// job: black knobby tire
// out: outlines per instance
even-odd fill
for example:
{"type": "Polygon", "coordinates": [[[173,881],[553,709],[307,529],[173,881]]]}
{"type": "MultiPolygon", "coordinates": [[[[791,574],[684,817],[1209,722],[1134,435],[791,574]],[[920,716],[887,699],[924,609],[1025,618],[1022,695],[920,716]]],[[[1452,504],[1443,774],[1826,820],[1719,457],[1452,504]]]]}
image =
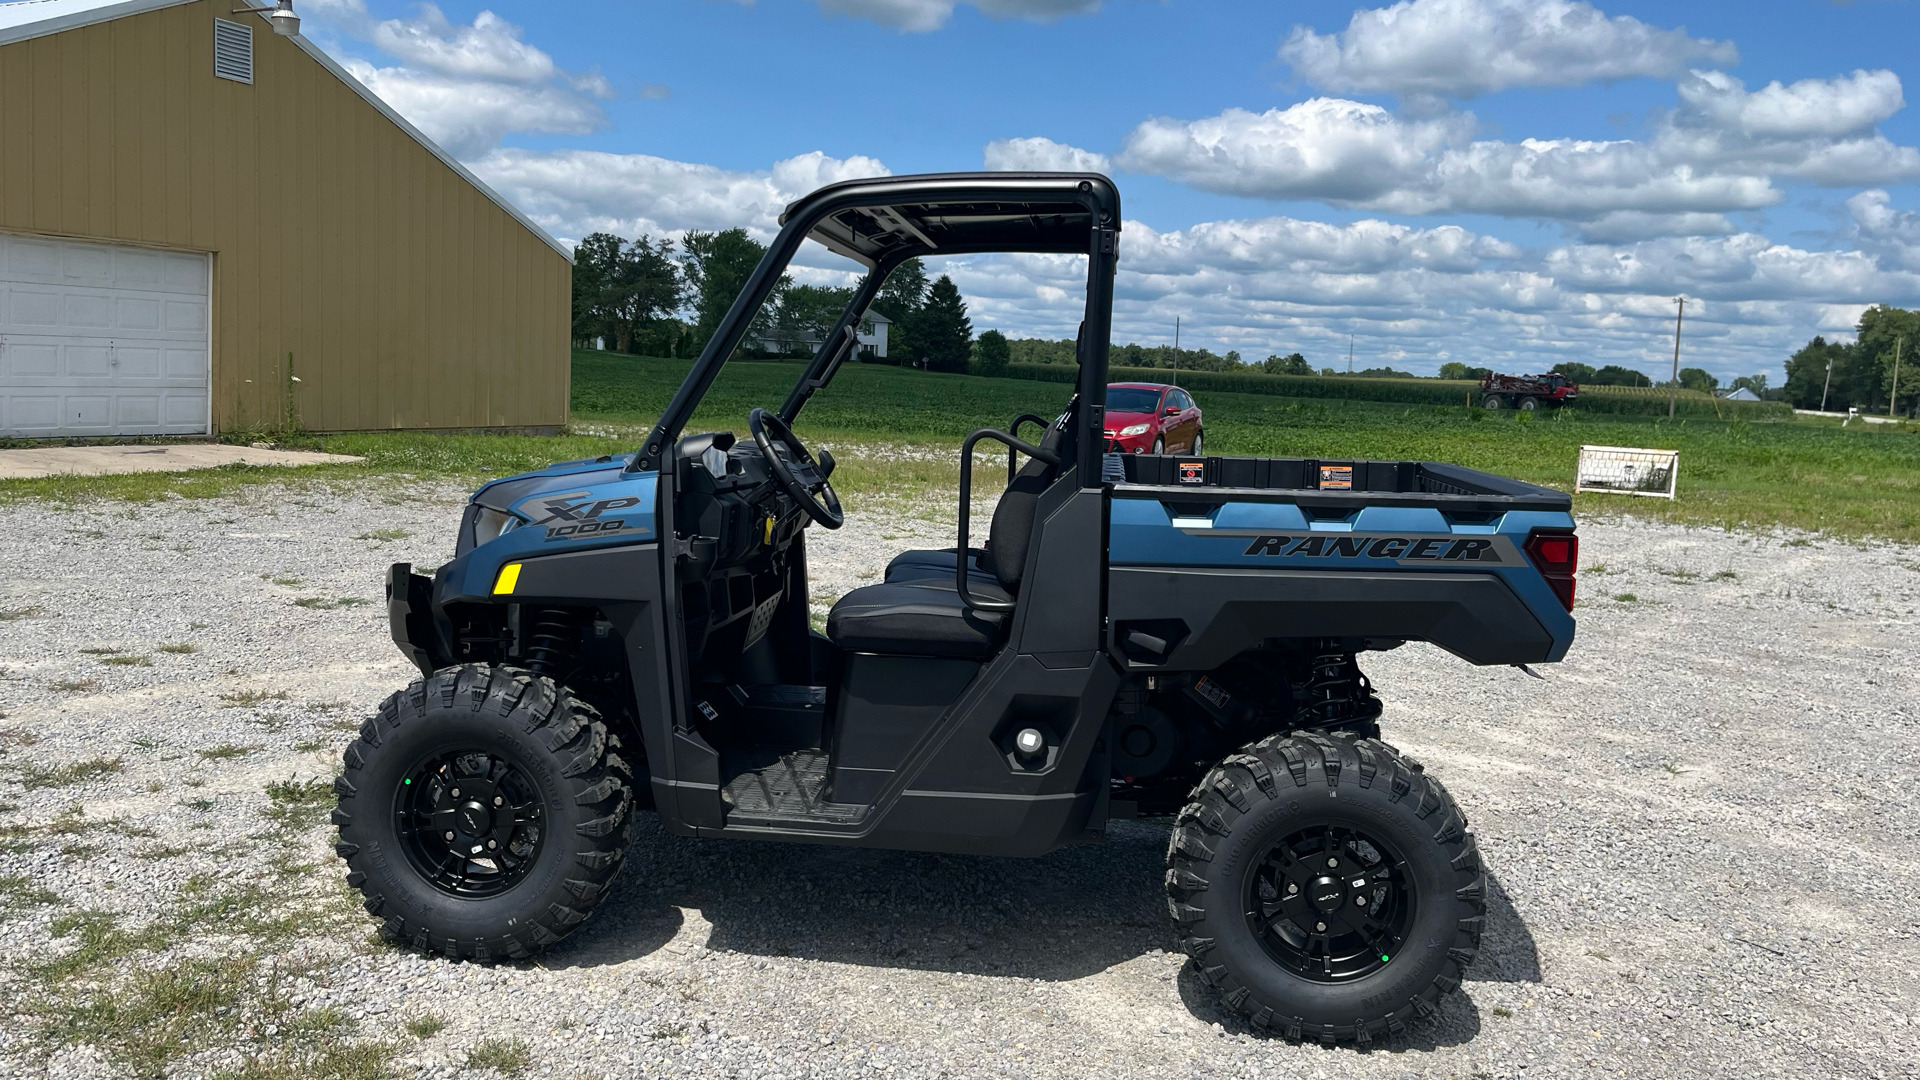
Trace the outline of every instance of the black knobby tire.
{"type": "Polygon", "coordinates": [[[1485,397],[1483,401],[1483,407],[1489,410],[1499,410],[1505,407],[1505,400],[1499,395],[1490,394],[1485,397]]]}
{"type": "Polygon", "coordinates": [[[364,894],[366,910],[381,921],[381,936],[416,949],[483,961],[525,958],[571,933],[604,897],[624,861],[633,813],[632,772],[596,711],[550,680],[520,669],[468,665],[444,669],[389,697],[344,753],[344,773],[335,781],[338,854],[348,863],[347,883],[364,894]],[[461,768],[497,777],[485,802],[502,806],[498,828],[525,856],[510,873],[507,860],[481,853],[449,874],[477,868],[472,887],[431,879],[426,868],[446,852],[437,831],[421,830],[421,795],[444,773],[458,783],[461,768]],[[513,823],[516,810],[528,823],[513,823]]]}
{"type": "Polygon", "coordinates": [[[1529,396],[1521,399],[1518,405],[1519,410],[1529,412],[1537,410],[1540,406],[1540,399],[1529,396]]]}
{"type": "Polygon", "coordinates": [[[1365,1042],[1402,1032],[1410,1020],[1434,1015],[1440,996],[1455,989],[1478,950],[1485,907],[1479,852],[1459,809],[1443,786],[1397,750],[1377,740],[1311,734],[1269,737],[1220,762],[1203,780],[1178,818],[1170,840],[1166,884],[1181,946],[1225,1004],[1254,1024],[1294,1039],[1365,1042]],[[1292,969],[1287,935],[1304,930],[1277,917],[1262,930],[1261,913],[1272,907],[1255,888],[1285,841],[1325,827],[1331,836],[1366,836],[1399,867],[1381,871],[1380,910],[1398,920],[1399,951],[1361,958],[1350,975],[1339,979],[1317,967],[1292,969]]]}

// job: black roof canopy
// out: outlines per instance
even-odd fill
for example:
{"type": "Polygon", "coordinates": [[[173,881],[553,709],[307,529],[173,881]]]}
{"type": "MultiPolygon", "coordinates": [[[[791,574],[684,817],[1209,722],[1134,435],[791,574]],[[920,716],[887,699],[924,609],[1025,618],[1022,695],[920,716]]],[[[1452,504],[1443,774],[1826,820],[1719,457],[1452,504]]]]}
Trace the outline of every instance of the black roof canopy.
{"type": "Polygon", "coordinates": [[[937,174],[850,181],[830,185],[787,207],[781,224],[821,214],[807,235],[831,250],[869,266],[929,255],[999,252],[1086,254],[1096,223],[1118,229],[1118,198],[1110,180],[1098,174],[1009,172],[985,174],[937,174]]]}

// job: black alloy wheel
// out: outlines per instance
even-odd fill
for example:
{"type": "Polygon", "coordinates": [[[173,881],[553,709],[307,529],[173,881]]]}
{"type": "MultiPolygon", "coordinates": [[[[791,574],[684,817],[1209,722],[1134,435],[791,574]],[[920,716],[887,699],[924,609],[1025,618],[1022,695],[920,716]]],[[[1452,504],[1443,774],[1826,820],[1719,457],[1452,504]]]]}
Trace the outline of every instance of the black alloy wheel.
{"type": "Polygon", "coordinates": [[[1387,965],[1401,950],[1418,900],[1404,862],[1385,842],[1356,827],[1332,823],[1295,831],[1271,846],[1248,879],[1245,909],[1249,925],[1269,957],[1292,973],[1315,982],[1335,983],[1364,977],[1387,965]]]}
{"type": "Polygon", "coordinates": [[[1413,1022],[1437,1015],[1440,997],[1455,990],[1477,953],[1485,914],[1485,883],[1475,842],[1452,796],[1418,764],[1383,742],[1346,733],[1303,732],[1269,736],[1220,761],[1197,786],[1170,836],[1166,881],[1170,913],[1198,977],[1218,991],[1221,1003],[1259,1028],[1293,1039],[1366,1042],[1404,1034],[1413,1022]]]}
{"type": "Polygon", "coordinates": [[[390,696],[343,752],[343,771],[335,780],[337,853],[347,864],[346,884],[361,892],[384,940],[462,960],[524,959],[568,936],[604,900],[623,862],[632,829],[634,771],[620,755],[621,743],[594,709],[551,679],[516,668],[467,665],[443,669],[390,696]]]}
{"type": "Polygon", "coordinates": [[[477,899],[499,895],[521,882],[538,859],[546,835],[539,790],[520,765],[502,754],[475,749],[438,753],[421,762],[405,776],[396,797],[396,831],[410,863],[432,887],[450,896],[477,899]]]}

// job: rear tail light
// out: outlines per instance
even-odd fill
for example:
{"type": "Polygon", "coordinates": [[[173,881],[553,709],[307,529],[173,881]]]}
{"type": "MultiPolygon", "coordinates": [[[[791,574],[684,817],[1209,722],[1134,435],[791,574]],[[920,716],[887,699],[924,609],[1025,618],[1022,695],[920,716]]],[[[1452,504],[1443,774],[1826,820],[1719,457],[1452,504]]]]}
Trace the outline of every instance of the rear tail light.
{"type": "Polygon", "coordinates": [[[1578,538],[1573,532],[1533,532],[1526,541],[1524,550],[1531,562],[1540,572],[1568,612],[1574,609],[1578,560],[1578,538]]]}

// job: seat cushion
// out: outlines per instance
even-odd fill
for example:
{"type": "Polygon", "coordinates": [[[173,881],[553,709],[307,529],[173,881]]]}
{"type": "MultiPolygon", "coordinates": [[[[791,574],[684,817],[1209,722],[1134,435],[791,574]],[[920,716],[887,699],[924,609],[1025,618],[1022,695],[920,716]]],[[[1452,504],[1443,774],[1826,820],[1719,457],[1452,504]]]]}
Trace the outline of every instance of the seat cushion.
{"type": "MultiPolygon", "coordinates": [[[[1003,613],[971,610],[962,603],[949,576],[944,582],[938,579],[880,583],[851,591],[832,607],[827,623],[827,636],[842,650],[888,654],[985,659],[998,650],[1005,637],[1007,619],[1003,613]]],[[[997,585],[969,583],[974,595],[1006,601],[1008,594],[997,585]]]]}
{"type": "MultiPolygon", "coordinates": [[[[883,580],[887,582],[899,582],[943,579],[949,583],[954,579],[955,549],[939,550],[912,550],[901,553],[888,564],[883,580]]],[[[998,582],[992,573],[983,566],[984,552],[978,549],[970,549],[969,578],[997,586],[998,582]]]]}

